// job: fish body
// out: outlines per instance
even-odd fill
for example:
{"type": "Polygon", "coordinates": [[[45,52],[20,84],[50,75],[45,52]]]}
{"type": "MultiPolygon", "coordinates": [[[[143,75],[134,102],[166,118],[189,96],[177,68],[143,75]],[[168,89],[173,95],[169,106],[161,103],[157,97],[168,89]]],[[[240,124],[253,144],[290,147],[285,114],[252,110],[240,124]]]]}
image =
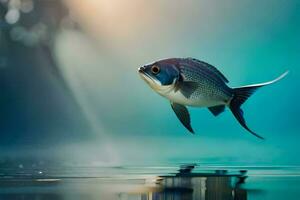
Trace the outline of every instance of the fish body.
{"type": "Polygon", "coordinates": [[[243,117],[243,112],[240,107],[258,88],[275,82],[284,77],[288,72],[285,73],[275,80],[269,82],[236,88],[230,88],[227,84],[229,81],[217,68],[205,62],[192,58],[170,58],[157,61],[139,68],[138,71],[141,76],[149,85],[152,89],[162,96],[170,100],[172,108],[179,119],[182,123],[190,132],[194,132],[190,123],[190,116],[186,106],[201,107],[206,107],[216,116],[224,111],[225,107],[229,107],[235,117],[244,128],[257,137],[262,138],[251,130],[248,127],[243,117]]]}
{"type": "Polygon", "coordinates": [[[180,92],[174,90],[170,91],[172,92],[161,94],[174,102],[189,106],[200,107],[210,107],[220,105],[227,105],[230,101],[233,95],[231,90],[226,84],[227,79],[221,75],[219,71],[213,70],[209,70],[211,66],[206,63],[194,59],[189,58],[185,59],[177,59],[177,65],[180,71],[181,75],[184,80],[197,83],[196,89],[192,92],[190,96],[185,96],[180,92]]]}

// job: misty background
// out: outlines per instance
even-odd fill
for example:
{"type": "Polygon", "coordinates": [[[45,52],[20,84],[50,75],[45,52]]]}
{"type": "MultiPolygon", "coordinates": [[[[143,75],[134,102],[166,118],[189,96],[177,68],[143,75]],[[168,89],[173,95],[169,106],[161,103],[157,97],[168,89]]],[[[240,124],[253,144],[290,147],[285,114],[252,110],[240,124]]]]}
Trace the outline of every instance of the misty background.
{"type": "Polygon", "coordinates": [[[0,161],[2,165],[6,163],[27,163],[31,164],[56,163],[70,165],[124,165],[170,163],[200,163],[220,165],[300,165],[299,142],[300,136],[299,119],[300,47],[300,2],[296,0],[280,1],[241,1],[227,0],[223,1],[195,0],[180,1],[162,0],[149,1],[131,0],[122,1],[114,0],[0,0],[0,161]],[[194,57],[216,66],[229,80],[232,87],[272,80],[287,70],[291,71],[286,78],[275,84],[261,89],[243,105],[246,120],[251,128],[267,139],[262,141],[247,133],[236,121],[228,110],[216,118],[206,109],[190,108],[192,123],[196,133],[192,135],[180,124],[167,101],[152,91],[140,78],[137,73],[137,68],[149,62],[168,57],[194,57]]]}

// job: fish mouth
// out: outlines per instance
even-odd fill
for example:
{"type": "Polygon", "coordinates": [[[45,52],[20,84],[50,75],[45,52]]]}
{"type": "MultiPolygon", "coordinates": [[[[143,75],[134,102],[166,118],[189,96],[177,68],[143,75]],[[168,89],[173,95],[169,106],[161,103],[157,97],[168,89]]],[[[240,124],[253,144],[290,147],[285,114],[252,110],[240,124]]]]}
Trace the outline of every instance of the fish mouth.
{"type": "Polygon", "coordinates": [[[154,83],[155,82],[153,78],[145,72],[141,70],[140,71],[140,67],[138,71],[139,73],[139,74],[145,81],[149,83],[150,81],[154,83]]]}
{"type": "Polygon", "coordinates": [[[157,90],[159,86],[161,86],[160,82],[156,80],[146,72],[144,70],[146,69],[143,67],[139,67],[138,70],[138,72],[142,79],[147,83],[154,89],[157,90]]]}
{"type": "MultiPolygon", "coordinates": [[[[150,80],[154,81],[152,77],[145,72],[145,67],[139,67],[138,70],[139,75],[145,80],[146,79],[150,79],[150,80]]],[[[147,80],[145,81],[149,82],[147,80]]]]}
{"type": "Polygon", "coordinates": [[[145,67],[139,67],[138,70],[139,73],[144,73],[145,67]]]}

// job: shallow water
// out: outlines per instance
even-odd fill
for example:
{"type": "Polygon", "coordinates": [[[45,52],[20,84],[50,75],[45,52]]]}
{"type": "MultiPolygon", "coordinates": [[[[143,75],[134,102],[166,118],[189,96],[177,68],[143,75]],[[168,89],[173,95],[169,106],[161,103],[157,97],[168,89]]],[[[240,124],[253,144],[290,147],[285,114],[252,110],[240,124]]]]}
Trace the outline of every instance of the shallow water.
{"type": "Polygon", "coordinates": [[[270,199],[274,200],[286,198],[287,199],[300,199],[300,168],[296,167],[246,167],[234,166],[230,167],[218,166],[205,166],[192,164],[190,165],[147,166],[99,167],[52,167],[45,169],[1,168],[0,173],[0,199],[49,199],[53,200],[68,199],[77,199],[132,200],[163,200],[168,199],[205,200],[216,199],[224,200],[237,199],[243,200],[250,199],[270,199]]]}

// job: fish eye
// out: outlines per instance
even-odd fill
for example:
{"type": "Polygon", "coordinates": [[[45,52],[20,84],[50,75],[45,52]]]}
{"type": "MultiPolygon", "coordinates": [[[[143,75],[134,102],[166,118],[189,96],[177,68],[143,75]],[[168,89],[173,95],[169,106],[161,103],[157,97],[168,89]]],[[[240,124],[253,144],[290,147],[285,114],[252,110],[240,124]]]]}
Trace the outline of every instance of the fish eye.
{"type": "Polygon", "coordinates": [[[160,68],[158,66],[154,66],[151,68],[151,72],[154,74],[158,74],[160,72],[160,68]]]}

